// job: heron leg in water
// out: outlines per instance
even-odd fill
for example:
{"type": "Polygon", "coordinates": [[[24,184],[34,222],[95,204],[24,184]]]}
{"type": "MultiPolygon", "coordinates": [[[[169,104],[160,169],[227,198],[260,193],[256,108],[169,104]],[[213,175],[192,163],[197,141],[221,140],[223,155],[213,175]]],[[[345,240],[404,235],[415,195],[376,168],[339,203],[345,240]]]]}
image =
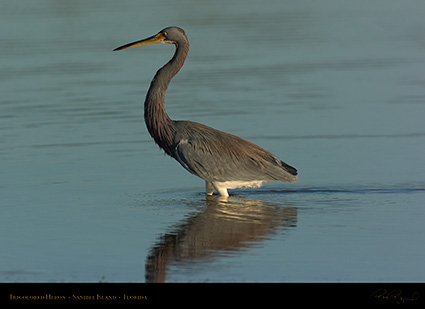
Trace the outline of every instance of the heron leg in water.
{"type": "Polygon", "coordinates": [[[214,189],[214,187],[211,182],[205,181],[206,189],[206,194],[210,196],[211,195],[213,195],[214,189]]]}
{"type": "Polygon", "coordinates": [[[229,195],[226,187],[220,186],[220,183],[214,182],[212,184],[213,186],[222,197],[228,197],[229,195]]]}
{"type": "Polygon", "coordinates": [[[206,190],[206,194],[209,196],[213,195],[214,189],[216,189],[220,196],[223,197],[228,197],[229,195],[226,187],[222,187],[217,183],[213,183],[206,181],[205,180],[206,190]]]}

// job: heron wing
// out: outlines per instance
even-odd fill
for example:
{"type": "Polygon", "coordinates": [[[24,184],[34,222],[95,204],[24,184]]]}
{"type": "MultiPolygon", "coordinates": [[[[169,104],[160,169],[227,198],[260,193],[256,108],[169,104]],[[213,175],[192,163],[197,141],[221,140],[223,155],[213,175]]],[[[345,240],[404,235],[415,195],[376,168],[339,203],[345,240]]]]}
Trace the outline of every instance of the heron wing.
{"type": "Polygon", "coordinates": [[[280,180],[291,182],[296,180],[296,169],[288,165],[269,152],[258,146],[246,140],[231,134],[225,133],[198,123],[185,121],[176,122],[177,129],[175,153],[175,157],[185,169],[203,179],[210,181],[249,181],[260,180],[265,181],[280,180]]]}

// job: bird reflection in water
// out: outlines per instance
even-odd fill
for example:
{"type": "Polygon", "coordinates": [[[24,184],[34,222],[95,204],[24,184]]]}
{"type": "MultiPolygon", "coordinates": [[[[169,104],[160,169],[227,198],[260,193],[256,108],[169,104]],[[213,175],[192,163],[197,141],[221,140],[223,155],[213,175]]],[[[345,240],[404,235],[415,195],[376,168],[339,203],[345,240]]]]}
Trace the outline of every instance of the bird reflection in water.
{"type": "Polygon", "coordinates": [[[146,261],[146,282],[166,282],[168,265],[172,263],[183,266],[195,263],[208,263],[215,257],[229,253],[242,253],[241,249],[257,246],[271,235],[277,232],[295,227],[297,222],[297,211],[295,207],[289,206],[276,205],[258,200],[254,200],[242,197],[232,197],[226,200],[221,200],[213,197],[206,197],[206,206],[204,210],[186,219],[161,237],[155,246],[151,249],[146,261]]]}

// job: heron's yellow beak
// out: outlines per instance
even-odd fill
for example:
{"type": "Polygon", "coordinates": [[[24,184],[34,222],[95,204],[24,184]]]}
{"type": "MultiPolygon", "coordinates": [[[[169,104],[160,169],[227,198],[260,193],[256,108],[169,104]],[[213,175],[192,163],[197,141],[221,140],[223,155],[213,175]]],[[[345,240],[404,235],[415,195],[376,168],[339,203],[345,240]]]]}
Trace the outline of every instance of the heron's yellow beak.
{"type": "Polygon", "coordinates": [[[164,41],[166,37],[163,32],[158,33],[158,34],[145,39],[130,43],[124,45],[116,48],[112,51],[115,51],[127,49],[140,46],[157,43],[160,43],[164,41]]]}

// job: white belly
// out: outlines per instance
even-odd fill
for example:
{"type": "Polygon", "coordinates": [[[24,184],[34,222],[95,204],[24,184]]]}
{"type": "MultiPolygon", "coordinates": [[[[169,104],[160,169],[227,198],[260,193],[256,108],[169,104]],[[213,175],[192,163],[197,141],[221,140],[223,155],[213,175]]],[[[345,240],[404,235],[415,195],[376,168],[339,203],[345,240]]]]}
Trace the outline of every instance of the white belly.
{"type": "Polygon", "coordinates": [[[264,183],[267,181],[226,181],[224,182],[211,182],[213,183],[206,182],[207,194],[208,195],[212,195],[213,193],[213,188],[215,188],[220,195],[225,197],[229,196],[227,190],[227,189],[244,188],[250,188],[259,187],[264,183]]]}
{"type": "Polygon", "coordinates": [[[215,182],[212,184],[219,186],[219,187],[223,187],[227,189],[244,188],[257,188],[261,186],[264,182],[265,181],[227,181],[223,182],[215,182]]]}

